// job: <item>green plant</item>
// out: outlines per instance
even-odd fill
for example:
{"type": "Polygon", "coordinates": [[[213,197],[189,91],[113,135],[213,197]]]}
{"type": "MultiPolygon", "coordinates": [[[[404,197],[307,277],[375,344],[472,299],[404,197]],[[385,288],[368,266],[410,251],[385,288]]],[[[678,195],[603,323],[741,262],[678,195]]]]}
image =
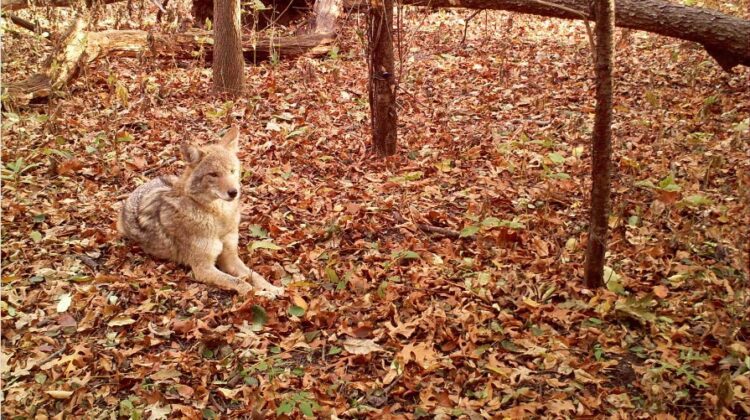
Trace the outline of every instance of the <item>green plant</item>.
{"type": "Polygon", "coordinates": [[[310,392],[304,391],[293,393],[294,394],[288,394],[286,398],[284,398],[279,406],[276,410],[276,415],[287,414],[291,414],[296,409],[298,409],[300,413],[306,417],[313,417],[315,412],[321,408],[310,392]]]}

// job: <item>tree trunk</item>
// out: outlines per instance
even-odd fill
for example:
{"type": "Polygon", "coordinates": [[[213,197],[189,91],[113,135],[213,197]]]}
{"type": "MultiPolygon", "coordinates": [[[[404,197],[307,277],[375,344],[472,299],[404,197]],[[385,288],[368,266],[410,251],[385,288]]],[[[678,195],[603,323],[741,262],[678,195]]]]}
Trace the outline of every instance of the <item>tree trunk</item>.
{"type": "MultiPolygon", "coordinates": [[[[85,32],[88,20],[85,15],[76,19],[62,39],[62,44],[48,59],[41,73],[35,74],[20,82],[4,84],[4,91],[8,93],[4,98],[4,104],[16,107],[23,107],[33,100],[46,98],[72,81],[79,69],[101,57],[113,54],[135,57],[143,54],[158,58],[194,59],[199,51],[203,52],[210,61],[213,55],[213,43],[210,32],[197,30],[186,33],[172,34],[154,33],[138,30],[113,30],[97,32],[85,32]]],[[[245,61],[254,62],[268,58],[273,53],[281,57],[292,57],[304,54],[320,56],[329,53],[336,38],[337,20],[342,8],[342,0],[318,0],[314,6],[315,18],[308,28],[308,32],[296,36],[264,38],[257,40],[248,37],[242,41],[245,61]]]]}
{"type": "MultiPolygon", "coordinates": [[[[737,65],[750,66],[750,21],[730,16],[708,9],[680,5],[661,0],[618,0],[615,5],[617,17],[616,26],[646,31],[695,42],[701,44],[726,72],[737,65]]],[[[400,0],[404,4],[437,7],[452,7],[476,9],[496,9],[566,19],[593,19],[589,8],[589,0],[551,0],[547,2],[561,7],[554,7],[530,0],[400,0]]]]}
{"type": "Polygon", "coordinates": [[[240,0],[216,0],[214,4],[214,33],[213,74],[214,91],[238,95],[242,93],[244,82],[244,64],[242,48],[242,39],[240,17],[240,0]]]}
{"type": "Polygon", "coordinates": [[[377,155],[382,156],[392,155],[396,152],[397,129],[397,116],[395,98],[394,58],[393,45],[393,0],[371,0],[368,21],[368,34],[369,56],[368,76],[369,98],[371,113],[372,135],[373,148],[377,155]]]}
{"type": "MultiPolygon", "coordinates": [[[[737,65],[750,66],[750,21],[720,13],[709,9],[685,6],[662,0],[618,0],[616,4],[617,21],[616,25],[620,27],[646,31],[694,42],[701,44],[726,72],[737,65]]],[[[401,0],[401,4],[436,7],[503,10],[566,19],[593,19],[589,9],[589,0],[551,0],[547,3],[558,5],[558,8],[531,0],[401,0]]],[[[12,11],[26,8],[30,6],[29,0],[3,0],[2,11],[12,11]]],[[[43,0],[36,4],[47,6],[65,7],[75,5],[77,0],[43,0]]],[[[364,0],[346,0],[346,10],[357,7],[364,0]]],[[[205,20],[206,10],[196,13],[197,20],[201,23],[205,20]],[[204,19],[198,18],[199,13],[204,19]]],[[[212,0],[196,0],[204,10],[212,0]]],[[[107,4],[123,0],[100,0],[107,4]]]]}
{"type": "Polygon", "coordinates": [[[596,105],[594,127],[592,135],[592,183],[590,221],[585,267],[585,285],[590,288],[597,288],[603,286],[603,270],[606,252],[608,220],[610,205],[611,149],[612,95],[613,35],[615,19],[615,0],[596,0],[595,6],[596,16],[596,105]]]}

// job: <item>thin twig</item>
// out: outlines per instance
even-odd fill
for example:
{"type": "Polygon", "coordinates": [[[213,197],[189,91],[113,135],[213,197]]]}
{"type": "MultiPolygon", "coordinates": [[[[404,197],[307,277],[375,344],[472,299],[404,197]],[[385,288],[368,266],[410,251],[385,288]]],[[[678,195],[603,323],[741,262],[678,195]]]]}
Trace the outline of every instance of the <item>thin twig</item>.
{"type": "MultiPolygon", "coordinates": [[[[451,238],[456,239],[460,238],[460,233],[454,230],[447,228],[439,227],[427,224],[421,223],[414,223],[419,229],[427,233],[435,233],[443,235],[451,238]]],[[[394,211],[392,214],[398,223],[405,223],[408,221],[399,213],[394,211]]]]}
{"type": "Polygon", "coordinates": [[[471,20],[472,19],[482,11],[483,11],[483,9],[479,9],[475,11],[465,20],[465,24],[462,39],[459,45],[463,45],[465,42],[467,34],[468,26],[471,20]]]}
{"type": "Polygon", "coordinates": [[[589,22],[590,16],[584,12],[554,3],[548,2],[544,0],[530,0],[538,4],[565,11],[576,15],[580,17],[584,22],[588,38],[591,50],[593,63],[596,64],[596,47],[593,35],[589,22]]]}
{"type": "Polygon", "coordinates": [[[171,157],[167,159],[166,159],[160,163],[156,166],[150,168],[143,172],[143,175],[146,176],[170,164],[176,161],[178,159],[175,157],[171,157]]]}

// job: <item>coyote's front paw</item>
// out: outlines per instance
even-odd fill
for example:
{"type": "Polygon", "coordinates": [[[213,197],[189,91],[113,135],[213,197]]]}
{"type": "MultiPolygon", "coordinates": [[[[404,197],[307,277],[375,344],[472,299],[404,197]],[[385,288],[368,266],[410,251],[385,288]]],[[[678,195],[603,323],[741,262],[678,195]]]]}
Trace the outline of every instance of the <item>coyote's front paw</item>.
{"type": "Polygon", "coordinates": [[[237,283],[234,288],[237,293],[241,296],[245,296],[253,290],[253,288],[250,284],[245,281],[241,279],[238,279],[237,283]]]}
{"type": "Polygon", "coordinates": [[[255,295],[264,297],[271,300],[275,299],[281,295],[281,293],[277,293],[273,291],[265,290],[261,290],[255,289],[255,295]]]}
{"type": "Polygon", "coordinates": [[[252,271],[250,277],[252,283],[255,288],[260,289],[275,297],[280,296],[284,294],[284,288],[282,287],[275,286],[269,282],[262,276],[256,272],[252,271]]]}

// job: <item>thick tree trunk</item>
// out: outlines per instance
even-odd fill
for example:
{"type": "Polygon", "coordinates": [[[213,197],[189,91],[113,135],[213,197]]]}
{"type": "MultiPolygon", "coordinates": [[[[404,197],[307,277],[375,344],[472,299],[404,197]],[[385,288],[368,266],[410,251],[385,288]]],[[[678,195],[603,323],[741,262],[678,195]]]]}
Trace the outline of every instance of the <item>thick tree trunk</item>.
{"type": "MultiPolygon", "coordinates": [[[[618,0],[615,5],[617,17],[616,26],[646,31],[700,43],[726,72],[736,65],[750,66],[750,21],[733,17],[708,9],[680,5],[661,0],[618,0]]],[[[593,18],[589,8],[589,0],[553,0],[547,1],[562,7],[554,7],[530,0],[400,0],[403,4],[438,7],[503,10],[559,18],[572,19],[593,18]]]]}
{"type": "Polygon", "coordinates": [[[591,289],[603,286],[603,270],[606,252],[608,220],[610,205],[612,99],[613,32],[615,20],[615,0],[596,0],[596,105],[594,127],[592,135],[592,183],[590,221],[585,267],[585,285],[591,289]]]}
{"type": "Polygon", "coordinates": [[[240,18],[240,0],[216,0],[214,4],[214,14],[215,18],[214,27],[213,81],[215,91],[237,95],[241,94],[244,83],[244,64],[242,46],[242,38],[240,18]]]}
{"type": "Polygon", "coordinates": [[[380,156],[387,156],[392,155],[396,152],[397,129],[397,116],[395,98],[394,56],[393,47],[393,0],[371,0],[368,21],[368,34],[369,56],[368,76],[369,97],[371,113],[372,139],[374,151],[380,156]]]}

